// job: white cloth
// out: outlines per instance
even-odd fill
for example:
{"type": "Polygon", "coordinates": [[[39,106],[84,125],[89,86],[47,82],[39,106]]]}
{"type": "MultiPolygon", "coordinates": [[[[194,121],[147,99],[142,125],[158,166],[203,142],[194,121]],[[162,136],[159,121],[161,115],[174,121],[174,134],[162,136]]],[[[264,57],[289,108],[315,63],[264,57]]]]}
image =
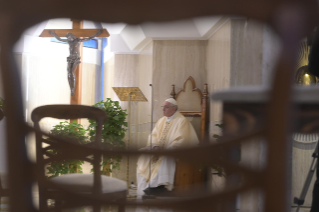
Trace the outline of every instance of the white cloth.
{"type": "MultiPolygon", "coordinates": [[[[163,157],[163,159],[158,172],[155,177],[151,180],[150,185],[150,187],[157,187],[161,185],[165,185],[165,189],[166,188],[171,191],[173,188],[175,173],[176,167],[176,163],[174,158],[167,157],[163,157]]],[[[144,191],[149,185],[145,178],[144,178],[137,173],[137,195],[144,195],[143,189],[144,191]]]]}
{"type": "MultiPolygon", "coordinates": [[[[155,145],[159,145],[160,149],[165,150],[197,145],[199,142],[195,131],[193,127],[189,121],[180,113],[176,112],[171,121],[167,122],[167,117],[163,117],[157,122],[155,127],[149,137],[147,146],[140,150],[146,150],[155,145]]],[[[148,155],[141,155],[137,162],[137,172],[142,176],[148,181],[151,176],[151,178],[155,177],[158,170],[160,166],[163,156],[155,157],[148,155]],[[151,162],[151,170],[152,174],[153,175],[149,176],[150,164],[151,162]],[[152,160],[149,158],[152,157],[152,160]]]]}
{"type": "MultiPolygon", "coordinates": [[[[159,146],[160,150],[167,150],[197,145],[199,142],[195,131],[193,127],[189,121],[180,113],[176,112],[168,121],[168,117],[163,117],[157,122],[155,127],[149,137],[147,146],[140,150],[149,150],[155,146],[159,146]]],[[[148,182],[151,181],[151,187],[157,187],[161,185],[165,185],[168,190],[172,190],[174,182],[176,164],[175,163],[175,158],[170,158],[163,156],[157,156],[149,155],[145,154],[140,156],[137,162],[137,180],[139,195],[144,194],[143,190],[148,187],[148,182]]]]}
{"type": "MultiPolygon", "coordinates": [[[[177,111],[172,115],[173,116],[167,117],[166,121],[169,122],[173,120],[174,116],[175,115],[177,111]]],[[[151,146],[153,147],[151,148],[153,148],[160,145],[156,144],[151,146]]],[[[169,149],[169,148],[168,147],[168,149],[169,149]]]]}

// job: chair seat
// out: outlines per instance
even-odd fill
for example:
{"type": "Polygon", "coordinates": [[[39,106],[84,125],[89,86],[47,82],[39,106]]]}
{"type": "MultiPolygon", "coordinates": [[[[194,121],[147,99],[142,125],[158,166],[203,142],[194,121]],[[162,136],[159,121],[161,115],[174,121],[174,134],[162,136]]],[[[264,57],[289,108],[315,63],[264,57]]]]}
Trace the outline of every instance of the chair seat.
{"type": "MultiPolygon", "coordinates": [[[[93,184],[93,174],[80,174],[74,173],[76,174],[69,174],[63,175],[50,179],[50,181],[68,190],[70,190],[74,192],[92,192],[93,184]]],[[[127,189],[127,184],[125,181],[110,177],[102,175],[101,177],[102,191],[103,194],[108,193],[126,191],[127,189]]]]}

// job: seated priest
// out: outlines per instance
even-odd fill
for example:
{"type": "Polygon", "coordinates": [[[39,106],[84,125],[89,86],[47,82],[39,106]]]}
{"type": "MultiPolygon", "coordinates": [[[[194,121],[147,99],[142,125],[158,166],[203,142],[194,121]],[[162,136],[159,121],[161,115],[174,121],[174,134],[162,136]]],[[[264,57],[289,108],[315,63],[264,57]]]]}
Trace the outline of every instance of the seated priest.
{"type": "MultiPolygon", "coordinates": [[[[163,117],[157,122],[151,134],[148,139],[148,145],[140,150],[150,150],[154,151],[161,150],[170,150],[193,145],[197,145],[199,141],[195,131],[191,124],[182,114],[177,111],[178,109],[177,102],[173,98],[169,98],[163,102],[163,117]]],[[[174,158],[163,156],[158,157],[146,155],[141,155],[137,163],[137,194],[142,195],[145,193],[149,195],[164,195],[173,189],[176,164],[174,158]]]]}

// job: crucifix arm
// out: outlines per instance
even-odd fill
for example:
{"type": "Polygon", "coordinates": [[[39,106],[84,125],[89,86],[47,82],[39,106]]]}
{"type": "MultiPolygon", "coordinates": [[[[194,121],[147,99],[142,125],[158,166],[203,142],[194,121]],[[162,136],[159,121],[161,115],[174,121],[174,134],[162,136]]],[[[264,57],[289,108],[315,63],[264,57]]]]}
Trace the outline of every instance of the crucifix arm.
{"type": "Polygon", "coordinates": [[[56,35],[54,31],[50,30],[49,33],[50,34],[56,38],[58,40],[63,42],[67,42],[67,39],[62,39],[57,35],[56,35]]]}
{"type": "Polygon", "coordinates": [[[103,31],[103,29],[101,29],[96,32],[98,33],[95,33],[95,34],[91,36],[86,38],[80,39],[81,42],[91,40],[95,38],[96,36],[100,35],[103,31]]]}

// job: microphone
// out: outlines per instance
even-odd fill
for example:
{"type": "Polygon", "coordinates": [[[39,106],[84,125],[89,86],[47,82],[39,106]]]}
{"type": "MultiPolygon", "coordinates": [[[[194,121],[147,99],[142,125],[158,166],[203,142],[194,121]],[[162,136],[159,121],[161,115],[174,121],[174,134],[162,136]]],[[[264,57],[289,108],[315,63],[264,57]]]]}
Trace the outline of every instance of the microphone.
{"type": "Polygon", "coordinates": [[[319,77],[319,29],[317,28],[316,30],[313,38],[312,41],[310,41],[312,44],[309,52],[308,61],[308,71],[313,75],[317,77],[319,77]]]}

